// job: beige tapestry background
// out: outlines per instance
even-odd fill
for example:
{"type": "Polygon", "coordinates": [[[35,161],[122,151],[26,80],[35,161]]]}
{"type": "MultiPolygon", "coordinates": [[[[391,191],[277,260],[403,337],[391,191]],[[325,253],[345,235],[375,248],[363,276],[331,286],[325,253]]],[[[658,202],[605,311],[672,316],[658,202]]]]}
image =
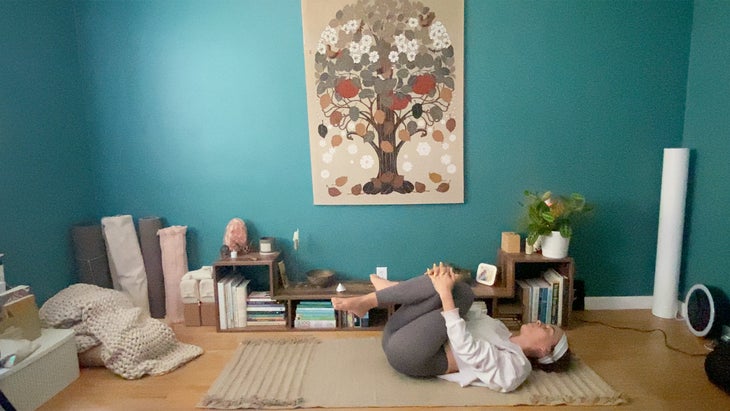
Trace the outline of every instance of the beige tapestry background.
{"type": "Polygon", "coordinates": [[[302,0],[303,30],[313,192],[314,204],[387,204],[464,203],[463,69],[464,0],[302,0]]]}

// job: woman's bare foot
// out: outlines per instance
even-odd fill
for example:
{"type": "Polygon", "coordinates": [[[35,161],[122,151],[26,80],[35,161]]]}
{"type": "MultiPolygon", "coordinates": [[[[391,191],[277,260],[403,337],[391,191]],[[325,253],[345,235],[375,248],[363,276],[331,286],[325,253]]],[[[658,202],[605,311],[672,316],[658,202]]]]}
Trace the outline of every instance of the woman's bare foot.
{"type": "Polygon", "coordinates": [[[333,306],[336,310],[348,311],[360,318],[367,314],[370,309],[377,307],[377,299],[374,292],[363,295],[352,297],[335,297],[331,298],[333,306]]]}
{"type": "Polygon", "coordinates": [[[373,285],[375,287],[376,291],[379,290],[398,284],[398,282],[396,281],[391,281],[380,277],[375,274],[371,274],[370,277],[370,281],[373,285]]]}

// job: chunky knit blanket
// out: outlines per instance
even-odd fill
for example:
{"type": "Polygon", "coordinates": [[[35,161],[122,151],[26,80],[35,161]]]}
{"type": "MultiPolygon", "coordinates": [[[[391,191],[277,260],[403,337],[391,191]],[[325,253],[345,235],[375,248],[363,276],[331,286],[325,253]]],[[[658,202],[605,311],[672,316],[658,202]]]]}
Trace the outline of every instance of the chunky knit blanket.
{"type": "Polygon", "coordinates": [[[58,328],[74,328],[78,354],[100,345],[101,360],[107,368],[126,379],[136,379],[148,375],[160,375],[171,371],[202,354],[203,350],[199,347],[179,342],[171,328],[165,323],[142,313],[140,308],[134,307],[129,298],[120,291],[104,288],[89,284],[74,284],[62,290],[45,302],[38,312],[45,327],[58,328]]]}

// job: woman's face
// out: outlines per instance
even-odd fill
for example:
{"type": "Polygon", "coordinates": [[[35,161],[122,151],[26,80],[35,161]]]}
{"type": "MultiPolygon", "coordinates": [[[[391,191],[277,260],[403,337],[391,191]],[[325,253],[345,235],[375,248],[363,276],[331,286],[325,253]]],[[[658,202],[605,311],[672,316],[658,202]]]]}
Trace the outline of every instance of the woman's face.
{"type": "Polygon", "coordinates": [[[523,324],[520,330],[520,335],[525,339],[529,341],[531,346],[535,348],[538,356],[543,356],[549,354],[554,346],[555,346],[563,334],[565,332],[560,328],[552,325],[544,324],[539,321],[533,323],[523,324]]]}

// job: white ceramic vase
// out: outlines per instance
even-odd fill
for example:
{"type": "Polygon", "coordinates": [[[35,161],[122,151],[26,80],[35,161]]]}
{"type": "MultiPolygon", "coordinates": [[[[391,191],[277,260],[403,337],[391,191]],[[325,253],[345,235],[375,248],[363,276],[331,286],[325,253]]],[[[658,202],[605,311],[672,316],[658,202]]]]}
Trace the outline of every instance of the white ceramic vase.
{"type": "Polygon", "coordinates": [[[562,237],[559,231],[554,231],[549,235],[543,235],[540,239],[541,247],[543,256],[549,258],[565,258],[568,254],[570,238],[562,237]]]}

